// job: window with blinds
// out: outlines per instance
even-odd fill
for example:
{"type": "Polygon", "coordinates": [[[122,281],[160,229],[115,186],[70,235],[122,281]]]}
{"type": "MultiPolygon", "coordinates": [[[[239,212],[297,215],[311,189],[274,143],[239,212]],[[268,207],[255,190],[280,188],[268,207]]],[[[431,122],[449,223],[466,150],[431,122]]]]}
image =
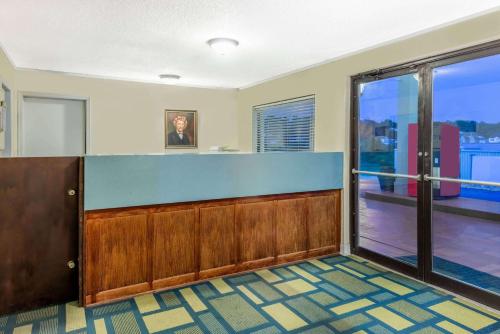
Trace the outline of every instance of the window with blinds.
{"type": "Polygon", "coordinates": [[[304,151],[314,151],[314,130],[315,108],[315,100],[314,95],[302,98],[295,99],[254,107],[254,137],[255,151],[260,152],[304,151]]]}

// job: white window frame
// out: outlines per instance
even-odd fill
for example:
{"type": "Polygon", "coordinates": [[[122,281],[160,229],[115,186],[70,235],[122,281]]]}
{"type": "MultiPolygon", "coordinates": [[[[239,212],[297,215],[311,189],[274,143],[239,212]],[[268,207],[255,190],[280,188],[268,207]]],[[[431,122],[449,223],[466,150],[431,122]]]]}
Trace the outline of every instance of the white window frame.
{"type": "Polygon", "coordinates": [[[253,152],[257,153],[270,153],[262,151],[260,152],[257,149],[257,143],[258,139],[257,130],[257,116],[261,109],[267,107],[284,104],[296,102],[311,99],[313,99],[314,103],[314,107],[312,121],[312,137],[310,146],[310,150],[294,151],[276,151],[279,152],[287,152],[291,153],[296,152],[315,152],[316,128],[316,99],[314,94],[310,94],[312,95],[308,95],[269,103],[258,105],[252,107],[252,115],[253,119],[252,126],[252,133],[253,141],[252,139],[253,147],[253,152]]]}

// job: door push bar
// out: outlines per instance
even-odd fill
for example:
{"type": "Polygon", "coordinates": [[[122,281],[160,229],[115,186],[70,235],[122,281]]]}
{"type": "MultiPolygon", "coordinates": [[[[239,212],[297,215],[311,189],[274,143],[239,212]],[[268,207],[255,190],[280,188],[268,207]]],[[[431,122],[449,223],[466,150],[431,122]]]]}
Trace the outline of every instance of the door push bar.
{"type": "MultiPolygon", "coordinates": [[[[500,182],[483,181],[475,180],[457,179],[453,178],[439,177],[433,177],[425,174],[423,178],[424,181],[429,181],[448,182],[469,184],[489,186],[493,186],[500,187],[500,182]]],[[[422,179],[420,174],[416,175],[412,175],[392,173],[376,172],[367,171],[363,171],[352,169],[352,174],[358,174],[380,176],[384,176],[398,178],[404,178],[411,179],[419,181],[422,179]]]]}
{"type": "Polygon", "coordinates": [[[405,178],[414,180],[421,181],[421,176],[420,174],[416,175],[400,174],[394,173],[374,172],[366,171],[362,171],[354,169],[352,169],[352,174],[374,175],[377,176],[384,176],[398,178],[405,178]]]}
{"type": "Polygon", "coordinates": [[[472,180],[458,179],[442,177],[434,177],[430,176],[426,173],[424,176],[424,181],[431,181],[450,182],[457,183],[472,184],[476,185],[495,186],[500,187],[500,182],[481,181],[477,180],[472,180]]]}

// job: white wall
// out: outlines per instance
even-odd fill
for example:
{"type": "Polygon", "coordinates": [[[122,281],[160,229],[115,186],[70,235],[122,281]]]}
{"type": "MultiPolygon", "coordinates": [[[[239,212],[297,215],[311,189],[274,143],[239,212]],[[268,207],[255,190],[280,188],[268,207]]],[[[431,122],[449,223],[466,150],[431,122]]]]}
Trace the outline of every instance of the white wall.
{"type": "MultiPolygon", "coordinates": [[[[238,130],[240,150],[252,150],[252,106],[312,94],[316,95],[316,131],[315,150],[320,151],[345,151],[344,170],[344,184],[349,186],[349,153],[350,149],[349,136],[350,104],[350,77],[359,73],[461,48],[500,38],[500,11],[489,14],[400,41],[346,57],[306,70],[263,83],[256,86],[241,90],[238,95],[239,131],[238,130]]],[[[345,249],[349,249],[349,191],[348,187],[343,190],[343,244],[345,249]]]]}

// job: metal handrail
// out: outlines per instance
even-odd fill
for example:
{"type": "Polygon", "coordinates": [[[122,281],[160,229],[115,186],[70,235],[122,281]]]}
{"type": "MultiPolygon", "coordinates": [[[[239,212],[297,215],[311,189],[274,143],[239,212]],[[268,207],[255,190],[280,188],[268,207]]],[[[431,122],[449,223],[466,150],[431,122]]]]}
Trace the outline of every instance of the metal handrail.
{"type": "Polygon", "coordinates": [[[496,186],[500,187],[500,182],[481,181],[477,180],[472,180],[458,179],[442,177],[434,177],[430,176],[426,173],[424,176],[424,181],[439,181],[444,182],[461,183],[479,185],[492,186],[496,186]]]}
{"type": "Polygon", "coordinates": [[[416,175],[398,174],[394,173],[374,172],[366,171],[362,171],[354,169],[352,169],[352,174],[362,174],[367,175],[384,176],[398,178],[404,178],[411,179],[419,181],[421,180],[421,176],[420,174],[416,175]]]}

